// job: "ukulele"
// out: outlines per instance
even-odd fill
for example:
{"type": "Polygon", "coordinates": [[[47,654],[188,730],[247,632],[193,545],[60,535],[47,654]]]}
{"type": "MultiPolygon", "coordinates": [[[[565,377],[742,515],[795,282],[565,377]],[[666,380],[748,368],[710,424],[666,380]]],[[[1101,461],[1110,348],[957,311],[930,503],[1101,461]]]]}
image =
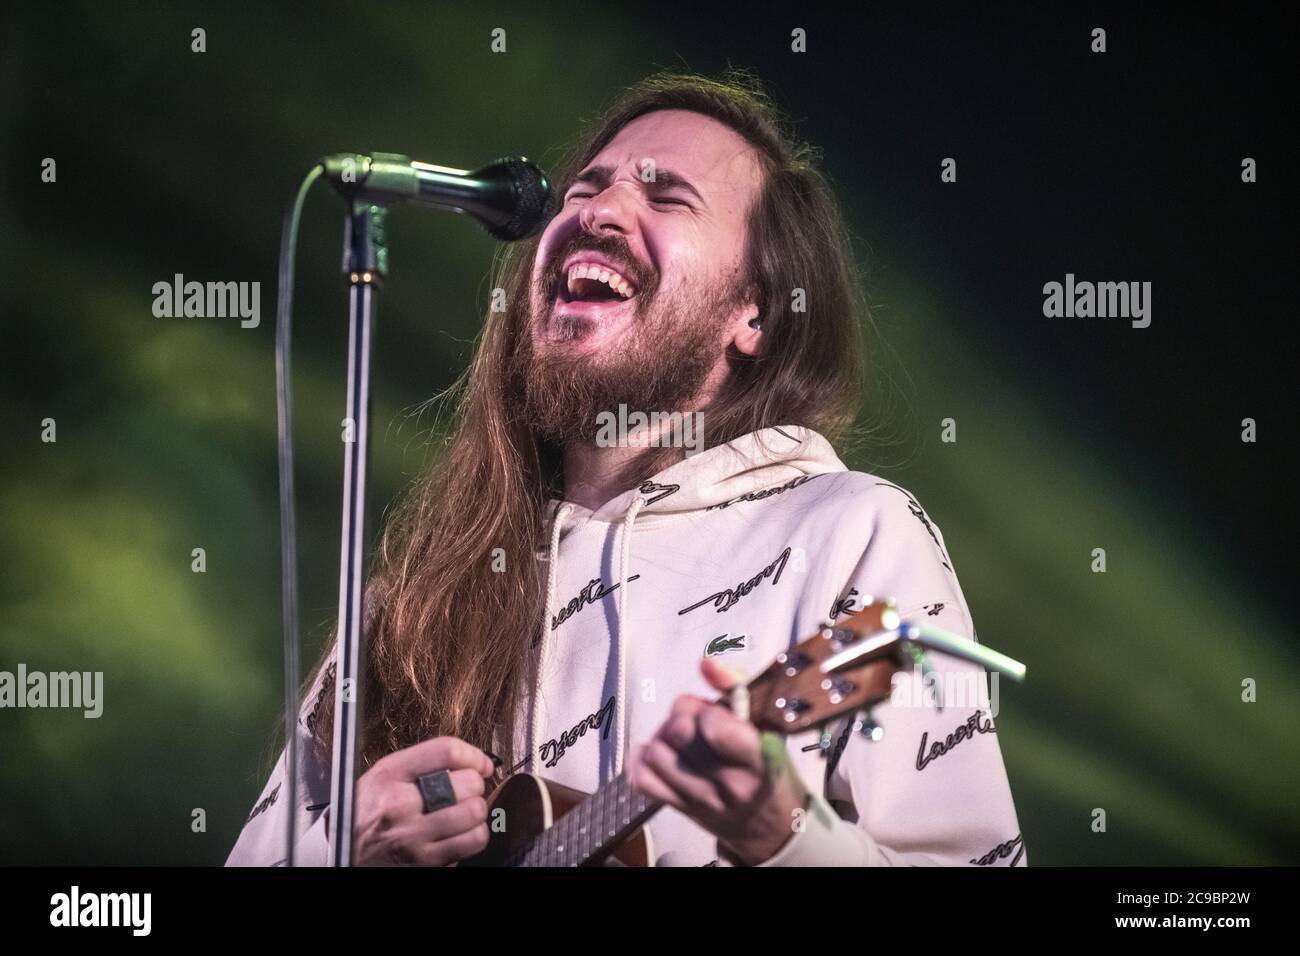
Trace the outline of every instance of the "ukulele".
{"type": "MultiPolygon", "coordinates": [[[[761,730],[791,735],[828,722],[847,712],[869,709],[890,696],[894,672],[915,664],[929,671],[924,652],[928,649],[963,658],[1022,682],[1026,669],[1023,664],[973,641],[934,627],[902,623],[893,601],[869,600],[861,611],[782,652],[764,671],[718,698],[761,730]]],[[[503,808],[508,825],[499,832],[491,832],[487,848],[458,865],[478,867],[562,867],[604,865],[653,866],[656,859],[647,821],[663,805],[632,789],[625,772],[590,794],[521,771],[506,778],[489,797],[489,819],[496,808],[503,808]]],[[[830,731],[823,726],[821,747],[830,747],[830,731]]]]}

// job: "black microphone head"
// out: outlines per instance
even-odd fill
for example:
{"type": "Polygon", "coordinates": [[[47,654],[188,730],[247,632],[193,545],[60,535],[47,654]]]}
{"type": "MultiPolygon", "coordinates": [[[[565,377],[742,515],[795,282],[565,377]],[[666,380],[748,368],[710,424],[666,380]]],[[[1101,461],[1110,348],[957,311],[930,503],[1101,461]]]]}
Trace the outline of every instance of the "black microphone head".
{"type": "Polygon", "coordinates": [[[481,207],[476,210],[479,220],[493,237],[502,241],[514,241],[528,237],[544,225],[554,214],[549,179],[539,167],[524,157],[509,157],[494,161],[469,174],[470,178],[496,184],[489,214],[481,207]]]}

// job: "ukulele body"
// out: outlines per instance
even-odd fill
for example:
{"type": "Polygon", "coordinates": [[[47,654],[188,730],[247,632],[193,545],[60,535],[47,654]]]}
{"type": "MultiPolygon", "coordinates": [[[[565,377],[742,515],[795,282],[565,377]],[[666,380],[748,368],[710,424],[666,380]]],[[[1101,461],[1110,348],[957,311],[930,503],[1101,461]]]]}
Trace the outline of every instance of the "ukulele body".
{"type": "MultiPolygon", "coordinates": [[[[476,867],[500,867],[511,853],[541,834],[587,798],[588,794],[528,773],[516,773],[505,780],[488,798],[489,844],[481,853],[458,865],[476,867]],[[498,808],[504,810],[505,828],[498,833],[492,827],[493,815],[498,808]]],[[[652,837],[647,826],[642,825],[613,848],[606,860],[588,865],[606,865],[642,867],[654,866],[654,853],[652,837]]]]}

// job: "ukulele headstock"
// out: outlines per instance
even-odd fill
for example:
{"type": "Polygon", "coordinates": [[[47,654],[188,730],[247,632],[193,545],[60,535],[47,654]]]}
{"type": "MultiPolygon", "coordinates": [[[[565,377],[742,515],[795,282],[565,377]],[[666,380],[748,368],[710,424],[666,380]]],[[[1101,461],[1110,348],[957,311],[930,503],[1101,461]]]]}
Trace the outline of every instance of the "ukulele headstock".
{"type": "Polygon", "coordinates": [[[879,600],[868,603],[861,611],[806,638],[781,655],[749,682],[749,719],[760,729],[790,735],[812,728],[845,713],[866,709],[890,696],[894,672],[912,664],[912,658],[905,654],[898,632],[901,622],[893,602],[879,600]]]}

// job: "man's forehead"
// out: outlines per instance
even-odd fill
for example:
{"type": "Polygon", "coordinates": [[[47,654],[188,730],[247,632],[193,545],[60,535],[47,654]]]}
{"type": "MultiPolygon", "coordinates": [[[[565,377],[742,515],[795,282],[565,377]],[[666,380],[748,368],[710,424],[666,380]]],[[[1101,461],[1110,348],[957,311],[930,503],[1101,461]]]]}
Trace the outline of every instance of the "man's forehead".
{"type": "Polygon", "coordinates": [[[685,110],[661,110],[640,116],[625,125],[587,167],[613,167],[617,171],[629,166],[639,176],[647,159],[656,167],[671,171],[690,180],[702,193],[749,187],[757,180],[758,163],[752,146],[731,128],[709,116],[685,110]]]}

